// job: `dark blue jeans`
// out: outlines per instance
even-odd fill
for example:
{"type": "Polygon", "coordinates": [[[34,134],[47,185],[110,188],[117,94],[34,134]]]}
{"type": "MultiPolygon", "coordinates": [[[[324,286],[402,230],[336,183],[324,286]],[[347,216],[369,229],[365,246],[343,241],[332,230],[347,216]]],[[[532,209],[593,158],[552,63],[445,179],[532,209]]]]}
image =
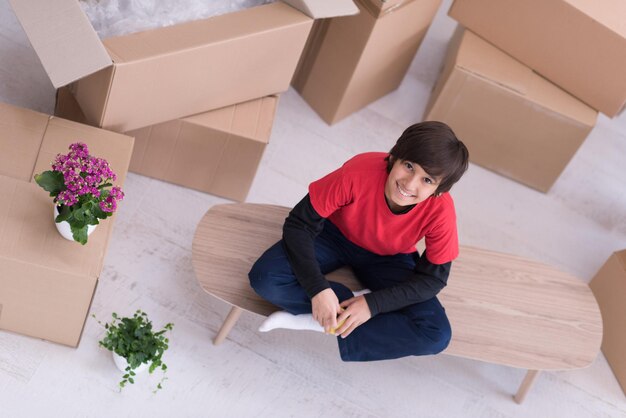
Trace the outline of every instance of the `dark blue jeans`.
{"type": "MultiPolygon", "coordinates": [[[[436,354],[444,350],[450,341],[451,329],[444,309],[436,297],[429,300],[406,307],[396,311],[378,314],[359,326],[346,338],[337,337],[341,358],[345,361],[369,361],[391,359],[414,355],[436,354]]],[[[351,266],[356,276],[363,286],[373,292],[400,283],[408,277],[413,270],[418,253],[389,256],[380,256],[370,252],[350,242],[330,221],[326,221],[322,232],[315,240],[316,258],[324,275],[345,265],[351,266]]],[[[279,241],[265,252],[256,262],[249,273],[250,284],[258,294],[270,302],[293,314],[312,313],[311,301],[295,277],[283,247],[283,242],[279,241]]],[[[340,302],[353,297],[353,293],[344,285],[331,281],[330,284],[340,302]]]]}

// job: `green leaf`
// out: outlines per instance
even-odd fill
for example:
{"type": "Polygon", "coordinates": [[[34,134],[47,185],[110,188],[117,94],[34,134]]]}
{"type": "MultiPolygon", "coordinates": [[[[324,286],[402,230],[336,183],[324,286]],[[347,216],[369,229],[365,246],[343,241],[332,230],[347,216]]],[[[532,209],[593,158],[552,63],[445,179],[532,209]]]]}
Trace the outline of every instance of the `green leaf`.
{"type": "Polygon", "coordinates": [[[105,219],[111,215],[113,213],[105,212],[100,208],[99,204],[95,204],[91,210],[93,214],[96,218],[103,219],[105,219]]]}
{"type": "MultiPolygon", "coordinates": [[[[137,310],[132,317],[119,317],[116,313],[112,313],[113,321],[107,324],[98,323],[104,326],[107,331],[105,336],[99,343],[126,359],[129,365],[126,369],[123,380],[119,383],[121,388],[128,383],[134,383],[136,374],[134,369],[144,363],[148,364],[150,373],[159,368],[165,374],[167,367],[160,358],[168,347],[167,340],[162,334],[167,330],[171,330],[173,324],[169,323],[161,330],[157,332],[153,330],[151,322],[145,312],[137,310]]],[[[163,375],[162,381],[167,378],[163,375]]],[[[156,390],[161,388],[160,383],[156,390]]]]}
{"type": "Polygon", "coordinates": [[[50,196],[56,197],[65,187],[63,173],[56,171],[47,170],[40,174],[36,174],[34,178],[37,184],[50,193],[50,196]]]}
{"type": "Polygon", "coordinates": [[[69,206],[63,205],[59,207],[58,206],[59,214],[55,219],[55,222],[59,223],[65,221],[66,221],[70,218],[72,214],[71,209],[69,206]]]}
{"type": "Polygon", "coordinates": [[[86,244],[88,236],[87,235],[87,231],[88,227],[87,225],[81,226],[77,226],[74,224],[70,224],[71,229],[74,240],[84,245],[86,244]]]}
{"type": "Polygon", "coordinates": [[[79,222],[84,222],[84,218],[85,208],[83,207],[76,207],[72,212],[72,216],[79,222]]]}

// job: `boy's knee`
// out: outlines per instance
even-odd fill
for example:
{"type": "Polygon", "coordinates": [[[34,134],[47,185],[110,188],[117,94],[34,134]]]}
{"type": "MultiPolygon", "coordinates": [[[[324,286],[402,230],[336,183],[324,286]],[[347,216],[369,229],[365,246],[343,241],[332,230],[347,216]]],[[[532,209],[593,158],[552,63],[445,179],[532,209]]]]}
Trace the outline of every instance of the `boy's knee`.
{"type": "Polygon", "coordinates": [[[251,286],[256,293],[268,301],[272,302],[281,297],[281,282],[284,281],[280,271],[276,271],[276,266],[271,263],[267,262],[260,258],[253,266],[248,274],[249,281],[251,286]]]}
{"type": "Polygon", "coordinates": [[[269,274],[269,270],[263,267],[263,263],[259,260],[253,266],[248,274],[249,281],[251,286],[259,295],[263,296],[263,293],[265,293],[265,289],[270,281],[268,279],[269,274]]]}
{"type": "Polygon", "coordinates": [[[446,322],[445,325],[441,326],[438,331],[433,337],[432,354],[436,354],[440,353],[445,350],[448,346],[451,340],[451,329],[449,323],[446,322]]]}

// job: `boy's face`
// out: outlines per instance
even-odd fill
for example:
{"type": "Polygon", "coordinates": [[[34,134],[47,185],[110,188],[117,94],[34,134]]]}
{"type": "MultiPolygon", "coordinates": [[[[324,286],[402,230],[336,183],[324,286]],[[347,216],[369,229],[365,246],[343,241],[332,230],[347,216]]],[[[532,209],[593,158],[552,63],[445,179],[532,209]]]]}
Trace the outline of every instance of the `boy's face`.
{"type": "Polygon", "coordinates": [[[402,207],[416,204],[422,202],[435,193],[439,184],[439,180],[425,172],[420,165],[409,161],[396,159],[388,176],[385,187],[385,196],[390,207],[394,211],[402,210],[402,207]]]}

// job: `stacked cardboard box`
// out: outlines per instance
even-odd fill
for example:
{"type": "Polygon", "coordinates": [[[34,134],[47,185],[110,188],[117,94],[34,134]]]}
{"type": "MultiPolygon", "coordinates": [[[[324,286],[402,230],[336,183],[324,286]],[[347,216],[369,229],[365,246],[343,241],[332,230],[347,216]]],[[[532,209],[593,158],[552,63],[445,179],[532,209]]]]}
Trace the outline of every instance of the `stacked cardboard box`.
{"type": "Polygon", "coordinates": [[[294,87],[317,113],[329,124],[333,124],[397,88],[404,77],[428,28],[442,0],[358,0],[359,14],[354,16],[338,17],[316,22],[293,81],[294,87]]]}
{"type": "Polygon", "coordinates": [[[625,394],[626,392],[626,328],[624,324],[626,320],[626,305],[624,301],[626,297],[626,250],[614,252],[592,280],[590,286],[599,304],[603,321],[603,333],[602,350],[625,394]]]}
{"type": "MultiPolygon", "coordinates": [[[[278,101],[277,95],[263,98],[127,132],[127,134],[136,138],[129,170],[133,172],[216,195],[239,201],[245,200],[270,137],[271,130],[278,101]]],[[[65,87],[57,91],[55,115],[86,124],[86,117],[69,89],[65,87]]]]}
{"type": "Polygon", "coordinates": [[[277,103],[277,95],[288,88],[315,19],[357,13],[359,9],[349,0],[287,0],[273,3],[209,18],[107,39],[100,41],[75,0],[55,0],[45,5],[36,0],[12,0],[12,5],[56,88],[67,85],[78,104],[69,104],[71,99],[65,90],[59,93],[57,113],[76,120],[136,136],[138,140],[131,167],[132,171],[237,200],[244,200],[268,141],[277,103]],[[41,25],[52,14],[65,23],[41,25]],[[239,171],[232,175],[235,160],[239,171]],[[63,39],[51,43],[49,39],[63,39]]]}
{"type": "Polygon", "coordinates": [[[597,112],[502,51],[494,47],[468,30],[458,28],[450,43],[445,65],[426,110],[424,120],[440,120],[448,123],[470,150],[470,161],[546,193],[557,179],[595,124],[597,112]]]}
{"type": "Polygon", "coordinates": [[[461,24],[539,73],[589,105],[611,117],[621,112],[626,104],[626,15],[626,2],[619,0],[588,1],[575,0],[455,0],[448,14],[461,24]]]}
{"type": "MultiPolygon", "coordinates": [[[[618,114],[626,103],[626,79],[623,75],[626,64],[626,26],[622,25],[626,12],[626,3],[620,0],[608,0],[604,2],[585,2],[577,0],[455,0],[449,11],[450,16],[483,39],[482,53],[493,57],[496,52],[486,52],[490,48],[508,55],[518,70],[508,72],[494,68],[486,72],[480,56],[461,64],[468,78],[474,78],[475,93],[469,94],[469,83],[463,90],[464,99],[450,100],[453,90],[462,88],[458,85],[460,67],[455,72],[449,58],[425,115],[427,119],[437,118],[450,123],[455,131],[469,145],[471,161],[544,192],[549,190],[596,122],[592,112],[601,111],[612,117],[618,114]],[[526,98],[525,105],[507,106],[501,98],[514,94],[526,98]],[[480,88],[476,87],[480,76],[485,77],[480,88]],[[493,89],[500,89],[498,99],[494,98],[493,89]],[[472,74],[473,68],[481,68],[472,74]]],[[[455,55],[456,47],[450,46],[450,55],[455,55]]],[[[503,55],[498,65],[504,66],[503,55]]]]}
{"type": "Polygon", "coordinates": [[[86,318],[102,267],[115,216],[101,223],[90,236],[88,244],[84,246],[63,239],[55,229],[53,217],[53,204],[49,194],[33,182],[33,175],[50,169],[50,164],[58,153],[66,153],[72,142],[85,142],[92,154],[106,159],[118,177],[116,184],[123,184],[129,164],[134,138],[0,103],[0,191],[3,197],[0,211],[0,328],[72,346],[78,345],[86,318]]]}
{"type": "Polygon", "coordinates": [[[350,0],[329,2],[321,0],[287,0],[300,10],[281,1],[209,18],[107,39],[100,41],[76,0],[58,0],[43,2],[36,0],[11,0],[12,6],[54,86],[58,88],[73,82],[71,88],[90,124],[119,132],[123,132],[283,92],[288,87],[315,18],[358,12],[350,0]]]}

